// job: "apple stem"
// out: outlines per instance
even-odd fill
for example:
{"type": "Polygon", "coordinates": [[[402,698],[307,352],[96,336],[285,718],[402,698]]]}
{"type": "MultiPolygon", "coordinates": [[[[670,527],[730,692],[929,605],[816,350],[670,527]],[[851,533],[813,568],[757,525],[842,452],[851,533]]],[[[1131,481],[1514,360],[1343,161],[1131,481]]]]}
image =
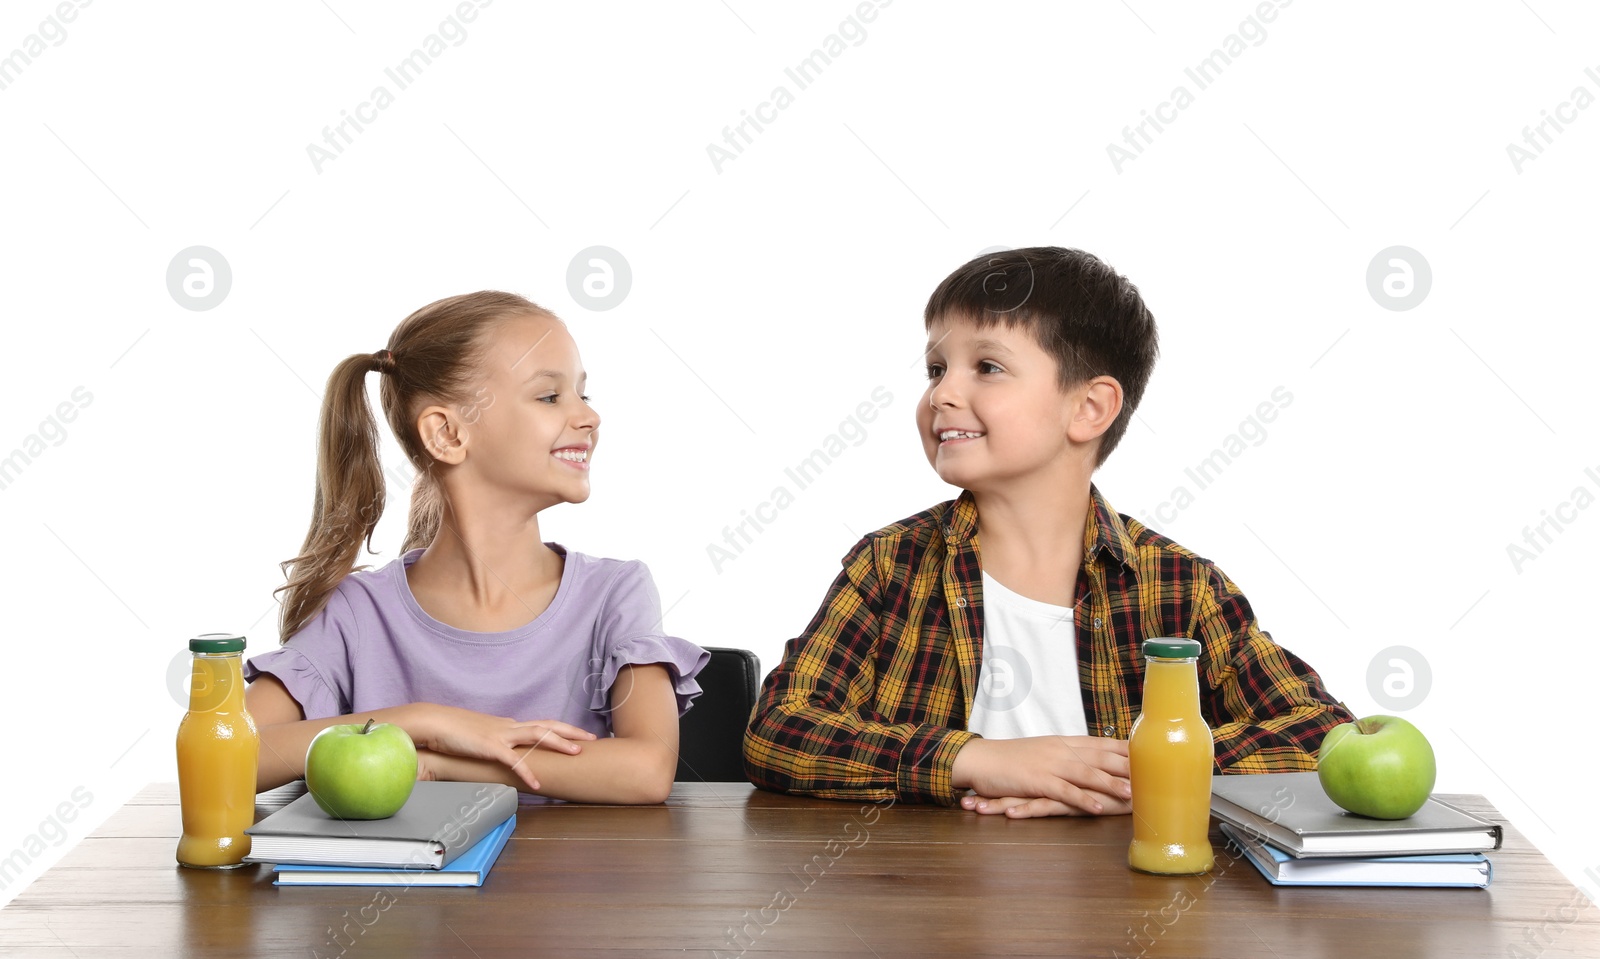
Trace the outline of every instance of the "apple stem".
{"type": "Polygon", "coordinates": [[[361,734],[367,734],[375,722],[375,717],[373,718],[369,718],[364,727],[360,730],[361,734]]]}
{"type": "Polygon", "coordinates": [[[1363,735],[1373,735],[1381,729],[1381,725],[1375,722],[1370,717],[1359,720],[1356,724],[1358,732],[1363,735]]]}

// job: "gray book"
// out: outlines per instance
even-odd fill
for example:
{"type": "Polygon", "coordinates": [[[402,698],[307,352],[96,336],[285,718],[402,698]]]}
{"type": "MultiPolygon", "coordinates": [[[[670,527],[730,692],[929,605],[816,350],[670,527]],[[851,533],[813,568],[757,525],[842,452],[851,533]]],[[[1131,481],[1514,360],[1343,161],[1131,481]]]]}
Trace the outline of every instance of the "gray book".
{"type": "Polygon", "coordinates": [[[505,784],[418,781],[404,807],[392,817],[378,820],[341,820],[325,814],[308,792],[246,830],[252,838],[252,849],[244,861],[307,865],[333,865],[395,868],[442,869],[518,811],[518,792],[505,784]]]}
{"type": "Polygon", "coordinates": [[[1403,820],[1377,820],[1343,810],[1326,795],[1315,771],[1246,775],[1218,775],[1212,781],[1211,813],[1219,820],[1261,838],[1296,858],[1431,855],[1481,852],[1501,847],[1502,827],[1431,797],[1418,812],[1403,820]]]}

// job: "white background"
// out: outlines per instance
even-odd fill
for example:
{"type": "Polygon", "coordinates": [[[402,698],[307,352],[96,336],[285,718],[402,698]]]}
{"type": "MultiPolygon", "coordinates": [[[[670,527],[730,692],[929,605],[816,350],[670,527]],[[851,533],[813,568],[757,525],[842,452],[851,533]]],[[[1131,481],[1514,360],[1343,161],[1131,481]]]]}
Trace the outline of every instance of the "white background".
{"type": "MultiPolygon", "coordinates": [[[[1066,245],[1096,252],[1137,283],[1160,323],[1162,356],[1136,422],[1096,481],[1118,510],[1145,519],[1279,386],[1294,398],[1252,446],[1159,528],[1230,573],[1276,640],[1306,658],[1357,715],[1383,711],[1367,673],[1378,650],[1405,645],[1432,669],[1429,691],[1408,715],[1438,750],[1440,790],[1483,793],[1577,883],[1600,858],[1592,811],[1596,618],[1579,603],[1594,592],[1600,509],[1570,507],[1578,487],[1600,496],[1600,453],[1592,412],[1597,105],[1586,108],[1518,172],[1506,148],[1582,87],[1600,96],[1600,16],[1583,5],[1542,0],[1465,5],[1291,4],[1203,91],[1186,75],[1255,9],[1252,3],[893,3],[803,91],[786,75],[855,9],[852,3],[492,4],[404,91],[385,75],[453,11],[452,4],[328,1],[236,12],[213,4],[91,5],[0,91],[5,335],[0,456],[44,430],[57,438],[0,489],[6,610],[0,858],[22,848],[78,785],[95,798],[26,876],[34,877],[147,782],[175,779],[169,667],[192,634],[241,630],[257,652],[276,643],[272,595],[310,517],[318,393],[339,358],[380,348],[399,319],[436,298],[489,287],[521,292],[571,323],[604,424],[589,503],[549,511],[545,537],[593,554],[645,559],[656,576],[670,631],[706,645],[750,647],[769,668],[811,615],[856,537],[956,494],[927,468],[911,420],[923,384],[921,307],[941,277],[989,246],[1066,245]],[[894,400],[846,453],[720,572],[706,552],[881,385],[894,400]],[[167,290],[168,262],[195,244],[214,248],[231,264],[232,290],[213,310],[186,310],[167,290]],[[1374,254],[1400,244],[1431,264],[1432,289],[1415,309],[1385,310],[1366,285],[1374,254]],[[568,289],[568,262],[595,244],[626,257],[633,286],[616,309],[592,311],[568,289]],[[306,149],[382,83],[395,101],[317,172],[306,149]],[[794,101],[718,172],[706,150],[782,84],[794,101]],[[1106,149],[1183,84],[1194,100],[1118,172],[1106,149]],[[1507,549],[1558,508],[1573,520],[1518,569],[1507,549]],[[93,398],[62,431],[40,425],[80,386],[93,398]]],[[[0,12],[0,54],[24,42],[55,7],[23,1],[0,12]]],[[[397,555],[404,511],[399,497],[377,531],[375,566],[397,555]]]]}

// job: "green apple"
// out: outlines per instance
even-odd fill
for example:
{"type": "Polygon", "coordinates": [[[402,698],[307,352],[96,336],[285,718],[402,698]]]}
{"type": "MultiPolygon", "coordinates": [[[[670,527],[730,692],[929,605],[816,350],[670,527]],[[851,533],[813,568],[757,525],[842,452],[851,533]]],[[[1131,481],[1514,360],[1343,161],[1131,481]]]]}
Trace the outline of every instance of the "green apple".
{"type": "Polygon", "coordinates": [[[406,803],[416,782],[418,771],[417,753],[412,739],[399,725],[368,720],[365,725],[346,724],[326,727],[313,738],[306,755],[305,776],[308,790],[321,808],[333,818],[352,820],[382,819],[392,816],[406,803]]]}
{"type": "Polygon", "coordinates": [[[1391,820],[1408,818],[1428,800],[1436,779],[1435,755],[1428,740],[1413,724],[1396,716],[1376,715],[1334,727],[1326,735],[1318,752],[1318,777],[1328,797],[1349,812],[1373,818],[1391,820]]]}

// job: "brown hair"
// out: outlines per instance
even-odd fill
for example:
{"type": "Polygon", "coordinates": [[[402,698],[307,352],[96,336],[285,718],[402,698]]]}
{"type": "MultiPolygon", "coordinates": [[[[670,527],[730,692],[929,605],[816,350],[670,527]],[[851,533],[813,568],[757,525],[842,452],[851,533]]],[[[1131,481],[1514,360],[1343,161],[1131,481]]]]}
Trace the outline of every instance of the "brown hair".
{"type": "Polygon", "coordinates": [[[1033,247],[980,255],[952,272],[932,293],[925,310],[925,329],[939,318],[969,319],[982,329],[999,323],[1009,328],[1024,326],[1056,361],[1060,386],[1066,391],[1100,375],[1110,375],[1121,384],[1125,400],[1117,417],[1101,436],[1095,466],[1101,466],[1123,436],[1146,387],[1159,352],[1155,319],[1144,303],[1137,287],[1102,260],[1082,250],[1053,247],[1033,247]]]}
{"type": "Polygon", "coordinates": [[[386,490],[380,460],[379,433],[367,396],[366,373],[381,372],[380,399],[389,427],[416,472],[403,551],[430,544],[440,527],[443,504],[433,470],[435,464],[415,426],[415,416],[429,403],[462,403],[480,374],[490,334],[499,321],[516,315],[554,316],[518,294],[483,291],[437,300],[407,316],[393,331],[383,352],[354,354],[337,364],[324,391],[318,434],[317,477],[312,519],[299,555],[280,564],[288,582],[273,593],[286,593],[280,613],[280,642],[286,641],[321,611],[339,582],[352,571],[363,539],[371,553],[371,537],[385,504],[386,490]]]}

